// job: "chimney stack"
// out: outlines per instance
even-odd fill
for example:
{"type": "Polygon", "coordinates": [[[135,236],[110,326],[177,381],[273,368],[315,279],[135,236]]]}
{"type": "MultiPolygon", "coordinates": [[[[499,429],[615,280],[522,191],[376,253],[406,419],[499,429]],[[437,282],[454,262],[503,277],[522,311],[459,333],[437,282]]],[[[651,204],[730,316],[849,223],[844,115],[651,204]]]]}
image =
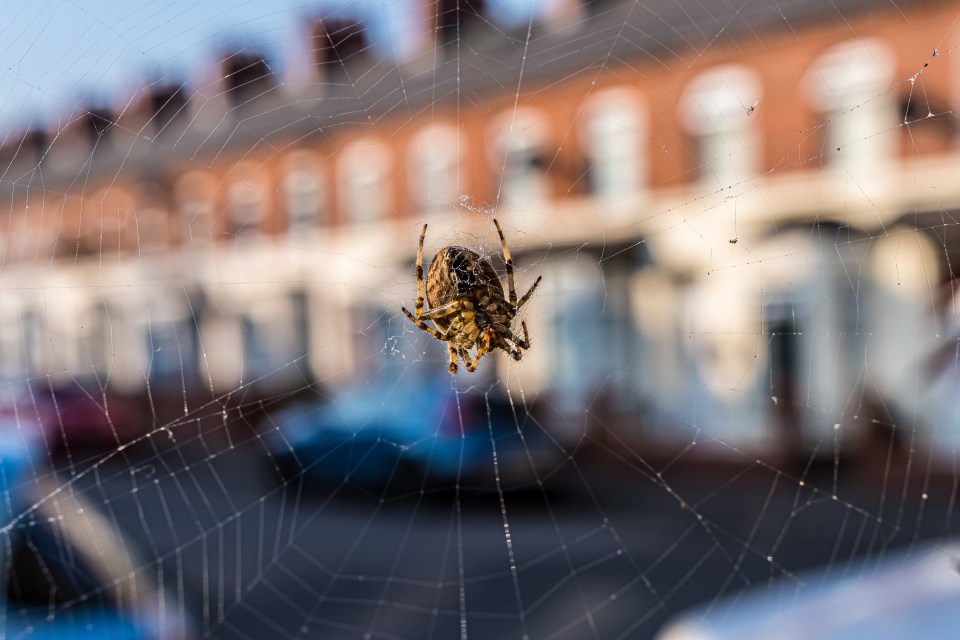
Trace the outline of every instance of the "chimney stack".
{"type": "Polygon", "coordinates": [[[340,18],[325,18],[316,22],[312,35],[314,60],[321,82],[350,75],[350,69],[360,64],[366,64],[369,60],[368,49],[370,45],[363,25],[357,21],[340,18]]]}
{"type": "Polygon", "coordinates": [[[228,95],[232,107],[239,107],[249,101],[267,93],[276,86],[276,80],[265,58],[257,52],[244,49],[225,57],[222,63],[225,90],[228,95]]]}
{"type": "Polygon", "coordinates": [[[437,47],[443,48],[467,36],[472,32],[484,26],[485,22],[486,5],[485,0],[431,0],[429,4],[435,6],[435,26],[437,47]]]}

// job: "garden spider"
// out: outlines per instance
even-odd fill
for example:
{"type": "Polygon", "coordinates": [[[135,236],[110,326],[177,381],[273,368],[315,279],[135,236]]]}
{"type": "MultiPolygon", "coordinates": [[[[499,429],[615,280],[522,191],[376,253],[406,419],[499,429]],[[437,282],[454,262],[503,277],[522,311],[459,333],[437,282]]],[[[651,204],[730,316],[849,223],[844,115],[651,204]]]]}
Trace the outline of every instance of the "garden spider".
{"type": "Polygon", "coordinates": [[[518,301],[514,284],[513,261],[499,222],[493,219],[501,241],[506,269],[509,299],[505,298],[502,284],[490,261],[465,247],[449,246],[441,249],[432,260],[425,285],[423,275],[423,246],[427,228],[425,223],[419,239],[416,267],[417,277],[417,298],[414,316],[405,306],[401,309],[415,325],[435,338],[447,343],[449,355],[449,371],[452,376],[458,369],[458,358],[462,358],[468,372],[473,372],[484,355],[498,348],[507,352],[515,360],[521,360],[522,351],[531,347],[526,323],[522,321],[523,339],[513,333],[512,322],[518,311],[532,296],[543,276],[538,277],[532,286],[518,301]],[[476,347],[476,354],[472,361],[468,357],[468,350],[476,347]],[[436,328],[426,325],[424,320],[431,320],[436,328]],[[430,309],[424,313],[425,296],[430,309]]]}

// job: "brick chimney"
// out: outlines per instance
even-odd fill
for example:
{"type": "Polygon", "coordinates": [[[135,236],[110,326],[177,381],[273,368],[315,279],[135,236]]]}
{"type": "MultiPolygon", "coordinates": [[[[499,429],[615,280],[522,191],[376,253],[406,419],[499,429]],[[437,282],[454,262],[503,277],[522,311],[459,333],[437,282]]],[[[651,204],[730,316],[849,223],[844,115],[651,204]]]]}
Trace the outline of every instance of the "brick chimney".
{"type": "Polygon", "coordinates": [[[163,83],[152,86],[148,94],[146,107],[149,111],[150,118],[153,124],[154,131],[160,132],[168,126],[174,118],[185,113],[188,101],[187,87],[181,84],[171,83],[163,83]]]}
{"type": "Polygon", "coordinates": [[[269,93],[277,84],[277,80],[266,60],[262,55],[255,51],[245,49],[225,56],[221,64],[224,88],[232,108],[240,107],[249,101],[269,93]]]}
{"type": "Polygon", "coordinates": [[[434,9],[432,14],[435,18],[434,26],[437,46],[443,48],[461,39],[468,37],[471,33],[485,26],[486,0],[428,0],[428,6],[434,9]]]}
{"type": "Polygon", "coordinates": [[[320,82],[335,81],[352,75],[352,70],[361,65],[369,64],[369,51],[370,44],[365,30],[362,24],[354,20],[339,18],[324,18],[316,22],[312,31],[312,50],[318,78],[320,82]]]}

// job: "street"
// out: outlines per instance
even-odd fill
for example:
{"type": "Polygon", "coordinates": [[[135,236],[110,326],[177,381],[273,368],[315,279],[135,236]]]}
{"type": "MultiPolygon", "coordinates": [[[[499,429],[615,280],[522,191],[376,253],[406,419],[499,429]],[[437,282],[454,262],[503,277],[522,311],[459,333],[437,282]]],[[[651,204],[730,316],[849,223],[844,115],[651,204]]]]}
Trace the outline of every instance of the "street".
{"type": "MultiPolygon", "coordinates": [[[[225,437],[222,432],[191,437],[159,433],[85,471],[77,464],[72,487],[128,534],[145,575],[160,576],[174,607],[184,607],[201,637],[231,638],[650,638],[676,612],[746,587],[802,589],[804,568],[827,565],[838,571],[854,571],[854,558],[879,559],[889,550],[953,531],[959,523],[950,485],[929,484],[922,500],[919,487],[889,477],[885,488],[842,479],[834,500],[831,470],[810,473],[802,483],[771,466],[746,462],[740,465],[668,468],[659,477],[631,456],[574,458],[532,490],[505,494],[446,489],[380,497],[346,483],[325,487],[282,481],[253,432],[225,437]]],[[[61,470],[60,483],[70,482],[68,470],[61,470]]]]}

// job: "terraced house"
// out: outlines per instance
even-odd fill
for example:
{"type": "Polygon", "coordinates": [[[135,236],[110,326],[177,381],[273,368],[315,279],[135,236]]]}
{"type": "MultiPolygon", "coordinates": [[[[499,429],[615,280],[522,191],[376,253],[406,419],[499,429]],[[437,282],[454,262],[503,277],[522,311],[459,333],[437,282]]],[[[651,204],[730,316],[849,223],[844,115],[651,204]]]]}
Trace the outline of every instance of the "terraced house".
{"type": "MultiPolygon", "coordinates": [[[[226,52],[208,79],[155,83],[107,108],[80,107],[61,127],[8,134],[1,151],[5,213],[0,274],[0,367],[9,379],[97,376],[123,388],[231,390],[245,383],[284,390],[314,379],[337,385],[382,368],[412,366],[384,345],[416,331],[398,311],[415,297],[413,264],[419,227],[428,220],[436,243],[479,242],[496,251],[490,212],[503,223],[520,270],[518,288],[544,274],[535,308],[525,316],[535,344],[519,366],[505,359],[478,371],[545,398],[556,412],[574,416],[589,407],[636,420],[606,422],[667,442],[680,424],[748,449],[782,443],[809,448],[876,398],[907,413],[916,409],[914,388],[939,384],[925,363],[949,330],[936,303],[957,269],[960,152],[955,115],[960,94],[960,58],[953,52],[960,37],[955,3],[944,0],[756,0],[731,4],[602,0],[548,4],[529,25],[499,25],[482,0],[441,0],[423,4],[422,50],[398,60],[374,47],[364,25],[341,18],[316,21],[310,31],[311,66],[295,87],[256,49],[226,52]]],[[[444,364],[444,350],[431,345],[414,354],[444,364]]]]}

